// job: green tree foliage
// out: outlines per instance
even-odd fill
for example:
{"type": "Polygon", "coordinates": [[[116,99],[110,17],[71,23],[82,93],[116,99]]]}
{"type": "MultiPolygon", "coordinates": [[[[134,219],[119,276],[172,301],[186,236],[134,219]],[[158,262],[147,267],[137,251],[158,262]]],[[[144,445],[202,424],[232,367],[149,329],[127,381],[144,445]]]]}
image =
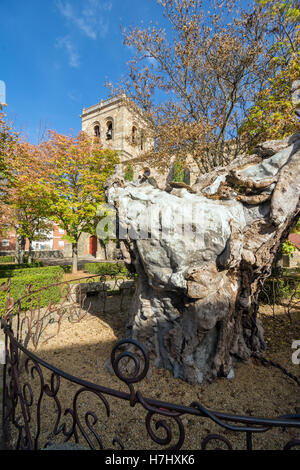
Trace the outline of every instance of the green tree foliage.
{"type": "Polygon", "coordinates": [[[294,80],[299,79],[300,75],[300,37],[299,30],[296,25],[300,18],[300,10],[292,0],[273,1],[267,0],[261,0],[257,1],[266,9],[270,21],[276,24],[274,39],[268,52],[269,59],[268,70],[269,77],[267,82],[258,94],[254,105],[250,109],[248,116],[240,130],[240,133],[244,139],[250,143],[250,151],[254,148],[257,143],[273,139],[279,139],[292,134],[300,130],[300,125],[299,120],[296,115],[294,106],[291,100],[291,87],[294,80]]]}
{"type": "MultiPolygon", "coordinates": [[[[2,231],[9,231],[13,228],[16,232],[17,243],[16,260],[20,265],[24,262],[25,248],[25,242],[28,238],[30,249],[32,240],[46,239],[52,229],[53,221],[57,222],[67,233],[67,240],[72,243],[73,253],[73,271],[77,271],[77,248],[79,236],[82,232],[95,233],[95,227],[97,220],[96,213],[98,208],[104,201],[104,183],[107,177],[113,173],[115,165],[118,161],[117,152],[107,149],[103,149],[98,139],[91,139],[84,132],[75,137],[69,137],[50,131],[48,140],[38,145],[34,145],[18,140],[18,136],[5,122],[5,116],[0,108],[0,162],[1,206],[0,223],[2,231]]],[[[31,250],[29,249],[29,262],[31,260],[31,250]]]]}
{"type": "MultiPolygon", "coordinates": [[[[281,248],[282,253],[287,256],[292,257],[296,249],[295,245],[289,240],[287,239],[282,243],[281,248]]],[[[295,233],[300,234],[300,219],[299,217],[295,226],[291,232],[291,233],[295,233]]]]}
{"type": "Polygon", "coordinates": [[[174,164],[173,168],[174,172],[173,181],[178,182],[184,182],[185,178],[185,173],[183,163],[180,161],[175,161],[174,164]]]}
{"type": "Polygon", "coordinates": [[[134,175],[134,171],[132,165],[128,164],[125,169],[124,178],[127,181],[133,181],[134,175]]]}
{"type": "Polygon", "coordinates": [[[108,149],[103,149],[100,143],[94,139],[89,138],[83,131],[77,137],[68,137],[51,131],[49,141],[41,145],[45,156],[45,161],[48,173],[43,179],[43,183],[49,192],[51,208],[51,218],[59,224],[67,233],[67,240],[72,243],[73,272],[77,272],[78,248],[78,241],[81,233],[86,232],[94,234],[97,220],[97,211],[104,201],[104,184],[108,176],[113,173],[115,165],[119,160],[116,152],[108,149]]]}

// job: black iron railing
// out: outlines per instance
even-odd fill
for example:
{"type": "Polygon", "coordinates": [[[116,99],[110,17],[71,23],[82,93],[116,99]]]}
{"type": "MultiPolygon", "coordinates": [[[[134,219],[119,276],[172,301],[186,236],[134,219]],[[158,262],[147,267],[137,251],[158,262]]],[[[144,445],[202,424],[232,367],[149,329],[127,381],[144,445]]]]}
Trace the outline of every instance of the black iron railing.
{"type": "MultiPolygon", "coordinates": [[[[110,447],[115,450],[129,449],[133,445],[108,428],[114,411],[113,405],[116,400],[128,408],[127,423],[133,409],[140,407],[143,412],[142,423],[149,441],[144,443],[144,448],[167,449],[182,449],[185,444],[186,433],[190,430],[187,418],[196,421],[192,432],[197,435],[198,448],[203,449],[213,448],[234,449],[233,436],[242,435],[245,449],[252,450],[253,439],[276,430],[287,434],[283,449],[300,448],[300,414],[293,414],[271,418],[265,418],[235,415],[211,410],[194,401],[186,406],[145,397],[136,387],[147,375],[149,368],[149,359],[145,348],[132,339],[124,339],[117,342],[112,351],[110,360],[115,375],[120,381],[120,390],[93,383],[71,375],[61,370],[39,357],[35,350],[44,337],[47,325],[56,325],[59,332],[63,317],[67,317],[70,321],[79,321],[89,312],[89,299],[91,292],[98,292],[102,300],[102,307],[119,290],[120,296],[124,296],[122,289],[131,289],[130,280],[122,278],[114,279],[95,276],[77,285],[70,283],[62,283],[58,285],[59,295],[45,307],[40,307],[41,290],[34,292],[29,290],[25,296],[14,303],[8,296],[7,311],[1,321],[5,336],[6,363],[4,367],[3,398],[3,427],[5,443],[8,448],[37,450],[55,443],[80,445],[92,449],[106,449],[110,447]],[[198,433],[196,425],[204,420],[217,427],[219,432],[198,433]],[[74,386],[73,391],[66,397],[62,387],[65,382],[74,386]],[[45,411],[51,414],[51,423],[45,420],[45,411]],[[89,409],[90,403],[94,403],[95,408],[89,409]],[[85,405],[83,411],[82,402],[83,396],[85,405]]],[[[299,391],[295,383],[295,395],[299,391]]]]}

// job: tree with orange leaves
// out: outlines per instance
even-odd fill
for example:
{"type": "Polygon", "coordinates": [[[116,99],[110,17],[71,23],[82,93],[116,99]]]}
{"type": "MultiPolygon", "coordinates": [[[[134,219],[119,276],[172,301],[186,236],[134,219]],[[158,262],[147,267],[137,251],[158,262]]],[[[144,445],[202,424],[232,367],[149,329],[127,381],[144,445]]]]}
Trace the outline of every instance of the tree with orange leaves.
{"type": "Polygon", "coordinates": [[[0,103],[0,198],[2,202],[6,198],[7,190],[11,183],[13,178],[13,174],[11,165],[11,161],[13,157],[16,144],[18,139],[18,135],[11,127],[6,120],[6,116],[3,109],[3,107],[0,103]]]}
{"type": "MultiPolygon", "coordinates": [[[[124,44],[130,48],[134,55],[128,65],[128,71],[116,86],[107,83],[112,93],[126,92],[129,106],[133,103],[138,105],[149,124],[145,137],[151,139],[153,146],[140,154],[139,160],[150,166],[165,169],[170,167],[170,162],[174,158],[183,165],[198,167],[200,173],[207,173],[214,167],[227,165],[234,157],[245,152],[257,142],[257,134],[264,138],[264,134],[270,135],[274,126],[279,131],[289,132],[291,127],[295,129],[295,117],[286,96],[291,84],[286,82],[286,69],[293,57],[299,60],[296,41],[299,6],[297,0],[253,0],[246,2],[239,0],[215,0],[211,3],[200,0],[157,0],[164,17],[163,23],[150,23],[147,27],[139,25],[124,29],[124,44]],[[250,114],[249,127],[241,134],[241,126],[250,114]],[[276,76],[271,94],[267,89],[276,76]],[[281,125],[288,118],[289,125],[281,125]]],[[[292,73],[297,72],[295,61],[292,73]]]]}
{"type": "Polygon", "coordinates": [[[67,233],[66,239],[72,244],[73,273],[77,272],[78,258],[78,241],[82,232],[95,233],[97,218],[97,210],[104,201],[104,184],[106,180],[114,171],[115,166],[118,162],[117,152],[103,148],[99,139],[91,138],[81,131],[76,137],[62,135],[50,130],[50,139],[41,145],[40,149],[44,155],[43,160],[47,170],[46,174],[41,180],[43,186],[48,192],[50,205],[51,219],[57,222],[67,233]]]}
{"type": "MultiPolygon", "coordinates": [[[[11,176],[11,183],[6,185],[5,194],[6,195],[2,205],[1,218],[1,226],[7,230],[14,229],[16,234],[16,248],[15,261],[21,265],[24,261],[26,239],[29,239],[29,262],[31,262],[32,246],[32,241],[37,240],[42,236],[45,240],[45,233],[49,232],[52,226],[48,219],[50,213],[49,194],[46,187],[42,183],[42,177],[46,177],[47,169],[39,146],[20,141],[14,145],[14,151],[9,155],[10,159],[9,167],[11,176]]],[[[5,161],[9,157],[5,152],[5,161]]]]}
{"type": "Polygon", "coordinates": [[[16,252],[16,263],[24,263],[25,242],[28,238],[30,248],[32,240],[37,240],[51,229],[53,221],[57,222],[67,233],[67,240],[72,242],[73,272],[77,272],[78,250],[78,241],[82,232],[94,233],[97,221],[97,210],[100,204],[104,202],[104,185],[106,178],[113,173],[115,165],[118,161],[117,153],[111,150],[103,149],[99,139],[92,139],[82,132],[77,137],[70,137],[49,131],[49,140],[38,145],[33,145],[26,142],[19,142],[15,146],[14,151],[9,156],[8,151],[4,152],[4,159],[6,163],[10,157],[10,171],[13,176],[13,183],[6,188],[6,198],[2,206],[1,225],[7,228],[13,227],[16,232],[17,243],[16,252]]]}

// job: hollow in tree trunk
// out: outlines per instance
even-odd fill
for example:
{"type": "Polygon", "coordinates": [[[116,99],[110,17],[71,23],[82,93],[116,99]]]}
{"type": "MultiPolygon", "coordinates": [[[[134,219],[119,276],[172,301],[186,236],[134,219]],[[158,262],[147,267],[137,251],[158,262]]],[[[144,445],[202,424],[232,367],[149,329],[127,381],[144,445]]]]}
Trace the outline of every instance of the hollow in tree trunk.
{"type": "Polygon", "coordinates": [[[258,147],[256,155],[239,157],[226,167],[220,167],[208,174],[200,176],[192,188],[182,183],[170,183],[164,192],[146,183],[116,184],[107,191],[108,201],[114,204],[118,213],[124,258],[139,274],[137,287],[132,303],[127,331],[128,336],[136,339],[146,347],[156,366],[170,369],[175,376],[192,383],[199,383],[220,376],[233,376],[235,360],[248,360],[253,352],[259,352],[265,349],[262,329],[257,318],[259,293],[265,280],[270,274],[273,261],[282,241],[288,234],[299,216],[300,180],[300,133],[280,141],[270,141],[258,147]]]}

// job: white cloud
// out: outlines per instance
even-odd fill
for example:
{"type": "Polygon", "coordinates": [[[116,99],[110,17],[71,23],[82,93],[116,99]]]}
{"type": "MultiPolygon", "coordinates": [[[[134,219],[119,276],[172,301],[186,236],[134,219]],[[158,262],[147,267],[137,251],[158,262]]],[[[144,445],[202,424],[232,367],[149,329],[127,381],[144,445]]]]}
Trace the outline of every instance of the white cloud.
{"type": "Polygon", "coordinates": [[[81,31],[84,34],[89,38],[94,40],[98,37],[103,37],[107,34],[109,22],[107,13],[111,12],[112,6],[112,0],[80,0],[79,5],[77,2],[77,7],[68,0],[56,0],[56,4],[59,11],[62,16],[81,31]]]}
{"type": "Polygon", "coordinates": [[[2,105],[6,103],[6,85],[4,81],[0,80],[0,106],[2,103],[2,105]]]}
{"type": "Polygon", "coordinates": [[[151,57],[147,57],[146,59],[151,65],[156,66],[158,62],[157,61],[155,58],[151,57]]]}
{"type": "Polygon", "coordinates": [[[81,94],[77,94],[79,93],[73,90],[72,92],[72,90],[68,92],[67,95],[70,100],[76,103],[78,103],[82,101],[82,97],[81,94]]]}
{"type": "Polygon", "coordinates": [[[80,60],[79,55],[74,45],[71,40],[68,36],[64,36],[66,37],[58,38],[57,41],[56,46],[65,49],[65,50],[68,56],[69,61],[69,65],[72,67],[77,68],[80,66],[80,60]]]}

